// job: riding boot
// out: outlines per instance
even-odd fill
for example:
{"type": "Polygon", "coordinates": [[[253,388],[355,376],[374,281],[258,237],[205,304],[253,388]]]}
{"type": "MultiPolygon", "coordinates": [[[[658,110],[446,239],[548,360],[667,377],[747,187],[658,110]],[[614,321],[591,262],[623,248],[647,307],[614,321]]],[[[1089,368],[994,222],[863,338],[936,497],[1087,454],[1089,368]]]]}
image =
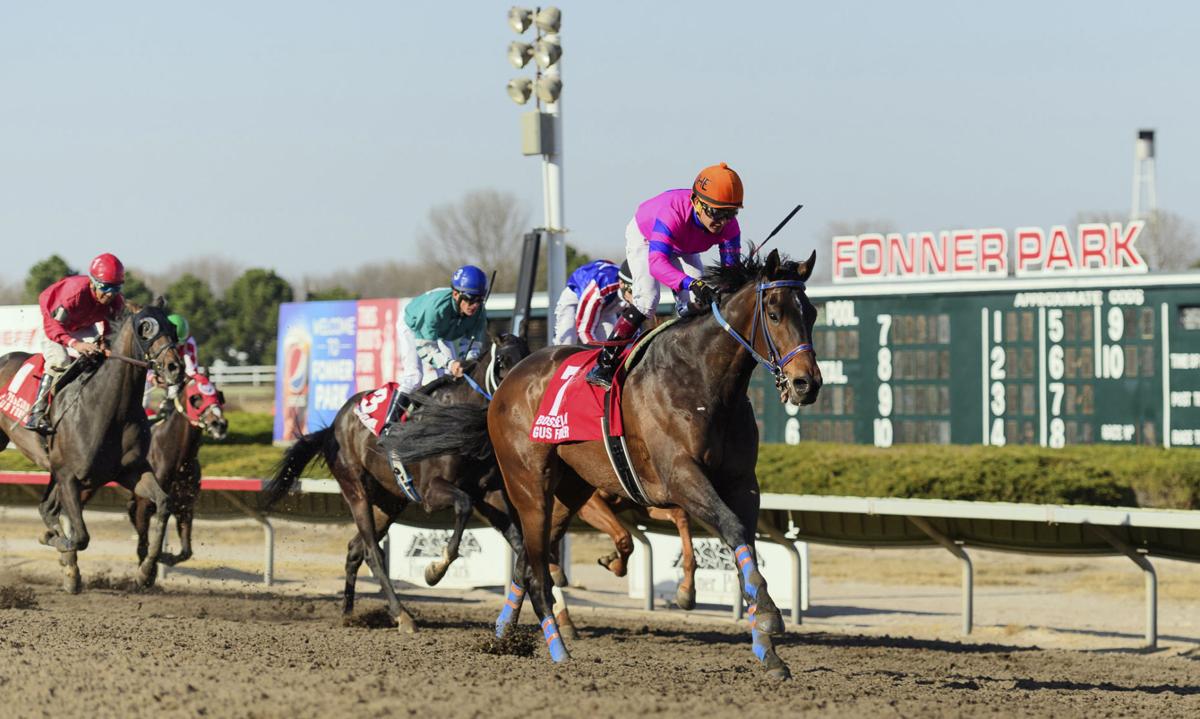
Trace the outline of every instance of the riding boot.
{"type": "Polygon", "coordinates": [[[394,429],[398,429],[399,421],[408,411],[412,403],[411,397],[407,393],[396,390],[393,395],[391,402],[385,417],[385,426],[381,434],[389,439],[382,444],[387,450],[389,464],[396,482],[403,493],[413,502],[420,502],[421,498],[412,480],[411,476],[403,464],[396,446],[396,441],[394,437],[389,437],[394,429]]]}
{"type": "MultiPolygon", "coordinates": [[[[626,345],[607,345],[602,349],[595,366],[587,375],[586,380],[589,384],[607,389],[611,388],[613,377],[622,351],[626,345]]],[[[622,313],[608,339],[609,342],[618,342],[632,339],[646,317],[635,307],[630,305],[622,313]]]]}
{"type": "Polygon", "coordinates": [[[45,372],[39,384],[35,401],[23,427],[44,436],[48,436],[54,433],[54,429],[45,416],[48,410],[50,388],[57,377],[49,372],[45,372]]]}

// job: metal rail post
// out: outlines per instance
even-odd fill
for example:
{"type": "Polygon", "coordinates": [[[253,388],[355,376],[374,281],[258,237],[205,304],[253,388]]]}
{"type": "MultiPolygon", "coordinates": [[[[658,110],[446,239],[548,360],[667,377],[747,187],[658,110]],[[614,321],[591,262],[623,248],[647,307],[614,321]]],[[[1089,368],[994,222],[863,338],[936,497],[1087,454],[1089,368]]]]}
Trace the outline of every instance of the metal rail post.
{"type": "Polygon", "coordinates": [[[962,632],[966,635],[971,634],[973,627],[973,567],[970,557],[958,543],[944,535],[924,518],[912,516],[906,518],[915,526],[940,545],[956,556],[960,561],[962,569],[962,632]]]}
{"type": "Polygon", "coordinates": [[[1144,578],[1146,603],[1145,610],[1145,648],[1153,649],[1157,647],[1157,582],[1156,571],[1147,557],[1128,544],[1114,533],[1110,528],[1098,525],[1090,524],[1088,526],[1115,549],[1130,559],[1142,569],[1144,578]]]}
{"type": "Polygon", "coordinates": [[[643,565],[643,581],[645,588],[645,593],[643,609],[647,611],[654,611],[654,590],[653,549],[648,538],[642,530],[635,524],[627,524],[623,519],[618,518],[621,523],[625,524],[631,535],[645,552],[645,559],[643,565]]]}
{"type": "Polygon", "coordinates": [[[265,586],[271,586],[273,582],[274,556],[274,529],[268,517],[245,503],[232,492],[223,490],[219,493],[228,501],[262,526],[264,531],[264,555],[263,582],[265,586]]]}

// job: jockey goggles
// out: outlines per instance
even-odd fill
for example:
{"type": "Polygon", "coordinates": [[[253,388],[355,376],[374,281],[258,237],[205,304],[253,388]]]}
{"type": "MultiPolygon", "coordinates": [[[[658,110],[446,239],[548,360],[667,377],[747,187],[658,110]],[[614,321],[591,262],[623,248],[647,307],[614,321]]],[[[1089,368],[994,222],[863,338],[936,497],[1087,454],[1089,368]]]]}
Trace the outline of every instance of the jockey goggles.
{"type": "Polygon", "coordinates": [[[468,294],[464,293],[459,293],[459,299],[464,301],[472,305],[481,303],[483,300],[482,296],[468,294]]]}
{"type": "Polygon", "coordinates": [[[123,285],[120,283],[105,283],[95,279],[91,279],[92,286],[99,292],[106,295],[119,293],[121,290],[123,285]]]}
{"type": "Polygon", "coordinates": [[[704,214],[715,221],[722,222],[727,221],[736,217],[738,213],[738,208],[715,208],[711,207],[701,200],[697,200],[704,214]]]}

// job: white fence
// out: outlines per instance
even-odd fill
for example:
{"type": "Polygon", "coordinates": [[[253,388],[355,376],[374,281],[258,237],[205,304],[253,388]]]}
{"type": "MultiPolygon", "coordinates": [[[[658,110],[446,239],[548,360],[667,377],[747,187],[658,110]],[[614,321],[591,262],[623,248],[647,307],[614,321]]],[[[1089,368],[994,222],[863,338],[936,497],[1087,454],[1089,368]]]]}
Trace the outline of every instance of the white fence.
{"type": "Polygon", "coordinates": [[[276,373],[276,365],[247,366],[224,365],[208,367],[208,377],[219,387],[224,387],[232,385],[274,386],[276,373]]]}

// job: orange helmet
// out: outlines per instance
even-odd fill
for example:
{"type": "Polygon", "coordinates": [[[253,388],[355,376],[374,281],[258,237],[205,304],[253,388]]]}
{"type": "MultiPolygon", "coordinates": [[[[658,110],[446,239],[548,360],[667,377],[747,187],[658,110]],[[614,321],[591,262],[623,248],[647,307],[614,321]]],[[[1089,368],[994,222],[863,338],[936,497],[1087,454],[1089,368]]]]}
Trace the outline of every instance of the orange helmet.
{"type": "Polygon", "coordinates": [[[743,187],[742,182],[738,174],[724,162],[717,165],[706,167],[697,175],[692,188],[696,196],[706,204],[712,207],[743,207],[743,187]]]}

